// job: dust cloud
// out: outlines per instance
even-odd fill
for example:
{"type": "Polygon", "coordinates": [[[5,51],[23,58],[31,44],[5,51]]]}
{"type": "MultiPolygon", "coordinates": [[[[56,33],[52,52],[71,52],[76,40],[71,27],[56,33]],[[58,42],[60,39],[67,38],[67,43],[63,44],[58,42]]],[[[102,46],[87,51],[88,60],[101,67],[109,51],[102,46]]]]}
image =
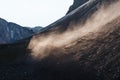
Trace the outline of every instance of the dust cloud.
{"type": "Polygon", "coordinates": [[[70,25],[69,25],[67,30],[62,33],[58,33],[54,31],[49,32],[49,34],[44,34],[44,32],[41,36],[41,33],[38,37],[38,35],[33,37],[31,40],[29,45],[28,48],[29,49],[31,50],[31,54],[30,54],[33,58],[42,59],[50,55],[52,51],[52,50],[59,49],[69,46],[71,46],[74,44],[71,44],[72,42],[77,40],[78,39],[88,35],[88,34],[93,33],[98,34],[96,33],[103,29],[104,29],[104,25],[110,22],[119,16],[120,16],[120,1],[117,2],[106,7],[106,5],[102,5],[90,18],[86,20],[85,24],[81,24],[80,22],[77,23],[71,22],[70,25]]]}

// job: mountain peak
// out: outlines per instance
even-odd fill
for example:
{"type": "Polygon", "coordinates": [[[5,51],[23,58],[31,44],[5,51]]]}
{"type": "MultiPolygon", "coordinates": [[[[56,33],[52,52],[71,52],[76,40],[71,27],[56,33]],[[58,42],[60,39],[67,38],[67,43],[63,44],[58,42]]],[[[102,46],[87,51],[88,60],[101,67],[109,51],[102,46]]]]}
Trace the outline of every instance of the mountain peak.
{"type": "Polygon", "coordinates": [[[74,1],[73,5],[71,5],[68,12],[67,13],[67,14],[72,11],[86,2],[90,0],[74,0],[74,1]]]}

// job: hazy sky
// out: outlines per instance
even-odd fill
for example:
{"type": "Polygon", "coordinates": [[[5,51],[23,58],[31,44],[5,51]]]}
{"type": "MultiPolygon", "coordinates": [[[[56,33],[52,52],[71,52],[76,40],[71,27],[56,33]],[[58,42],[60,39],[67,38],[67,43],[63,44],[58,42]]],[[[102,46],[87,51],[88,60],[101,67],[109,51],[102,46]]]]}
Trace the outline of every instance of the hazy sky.
{"type": "Polygon", "coordinates": [[[74,0],[0,0],[0,17],[6,19],[7,21],[14,22],[23,26],[27,26],[31,27],[38,26],[43,26],[43,27],[48,25],[53,22],[65,15],[68,10],[70,5],[72,5],[73,1],[74,0]]]}

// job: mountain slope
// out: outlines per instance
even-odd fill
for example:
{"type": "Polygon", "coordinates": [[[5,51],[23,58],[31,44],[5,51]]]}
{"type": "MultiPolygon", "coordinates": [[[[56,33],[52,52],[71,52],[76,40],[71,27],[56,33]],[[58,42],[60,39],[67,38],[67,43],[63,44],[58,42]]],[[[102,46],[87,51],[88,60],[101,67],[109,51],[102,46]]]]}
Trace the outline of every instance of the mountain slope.
{"type": "Polygon", "coordinates": [[[39,30],[43,28],[41,27],[30,28],[28,27],[23,27],[17,24],[11,22],[7,22],[7,21],[1,18],[0,19],[0,44],[8,44],[17,42],[23,39],[26,39],[39,32],[41,31],[39,30]]]}
{"type": "Polygon", "coordinates": [[[38,77],[38,79],[47,79],[45,80],[49,79],[41,76],[48,76],[53,79],[54,79],[58,80],[53,76],[56,75],[60,78],[58,79],[61,80],[67,80],[65,79],[74,80],[115,80],[119,79],[120,72],[119,57],[120,49],[119,51],[120,45],[120,16],[120,12],[119,10],[120,6],[120,1],[111,3],[111,0],[110,1],[110,3],[105,0],[95,0],[92,2],[88,2],[81,7],[83,8],[80,7],[53,24],[49,25],[46,29],[43,30],[43,32],[33,37],[29,45],[29,49],[31,49],[31,56],[39,61],[40,61],[40,65],[44,65],[40,70],[37,68],[35,69],[36,77],[38,77]],[[39,73],[42,69],[47,72],[43,72],[39,73]],[[41,75],[39,78],[37,75],[37,73],[41,75]],[[69,21],[67,23],[67,20],[71,20],[69,21]]]}
{"type": "Polygon", "coordinates": [[[13,56],[15,55],[16,56],[12,61],[11,59],[5,62],[2,60],[6,60],[6,56],[4,59],[0,60],[1,64],[0,69],[0,80],[13,80],[11,79],[18,80],[71,80],[119,80],[120,76],[120,64],[119,60],[120,50],[119,51],[120,45],[120,10],[119,12],[120,6],[120,0],[115,0],[118,2],[112,2],[111,4],[111,0],[90,0],[92,1],[86,3],[59,20],[54,23],[51,24],[45,28],[42,28],[41,32],[39,34],[35,35],[31,38],[30,43],[28,39],[28,41],[22,43],[22,48],[17,47],[15,47],[20,45],[21,44],[16,44],[16,46],[9,44],[11,45],[7,45],[7,49],[6,49],[6,45],[2,45],[4,49],[5,50],[1,49],[0,53],[6,52],[8,48],[9,49],[11,49],[13,56]],[[23,55],[18,58],[20,59],[16,59],[18,56],[14,54],[21,50],[23,55]],[[18,49],[14,50],[14,47],[18,49]],[[29,47],[26,49],[27,45],[29,47]],[[13,48],[9,47],[13,46],[13,48]],[[1,63],[3,62],[4,64],[1,63]]]}
{"type": "Polygon", "coordinates": [[[11,22],[7,22],[6,20],[0,18],[0,44],[7,44],[16,42],[16,41],[24,39],[29,37],[33,35],[34,33],[26,28],[11,22]]]}

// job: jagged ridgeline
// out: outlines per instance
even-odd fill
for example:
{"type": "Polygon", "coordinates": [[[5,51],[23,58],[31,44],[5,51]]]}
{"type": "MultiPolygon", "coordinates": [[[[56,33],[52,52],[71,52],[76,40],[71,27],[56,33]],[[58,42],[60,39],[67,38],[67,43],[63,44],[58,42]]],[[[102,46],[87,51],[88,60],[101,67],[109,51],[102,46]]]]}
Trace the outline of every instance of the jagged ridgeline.
{"type": "MultiPolygon", "coordinates": [[[[76,7],[71,10],[69,10],[67,15],[53,23],[44,28],[41,29],[39,33],[35,35],[31,38],[22,41],[22,43],[18,42],[17,44],[11,45],[12,44],[5,45],[1,47],[0,51],[0,55],[2,52],[3,54],[2,47],[4,48],[4,53],[9,53],[14,56],[12,59],[12,57],[8,55],[4,55],[4,58],[0,58],[1,65],[0,68],[0,80],[14,80],[12,79],[19,80],[72,80],[119,80],[120,76],[120,43],[120,0],[83,0],[83,3],[80,4],[76,7]],[[18,58],[18,51],[22,54],[18,58]],[[22,45],[22,48],[15,46],[19,46],[22,45]],[[11,47],[16,47],[14,48],[11,47]],[[9,57],[10,59],[7,58],[9,57]]],[[[75,4],[80,1],[75,0],[74,4],[70,7],[75,6],[75,4]]]]}

